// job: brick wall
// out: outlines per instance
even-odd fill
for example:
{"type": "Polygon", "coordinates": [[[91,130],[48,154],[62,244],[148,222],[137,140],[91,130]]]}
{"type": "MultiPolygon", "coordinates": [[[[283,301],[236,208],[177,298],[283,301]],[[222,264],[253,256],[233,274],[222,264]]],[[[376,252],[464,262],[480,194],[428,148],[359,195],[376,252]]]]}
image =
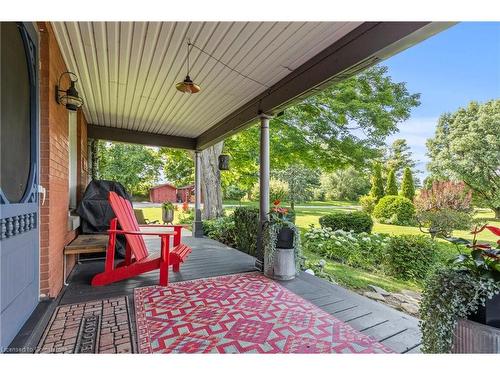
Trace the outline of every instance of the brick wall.
{"type": "MultiPolygon", "coordinates": [[[[46,200],[40,211],[40,281],[41,293],[54,298],[61,289],[63,281],[63,250],[65,245],[74,238],[75,234],[67,231],[69,199],[69,177],[68,124],[69,119],[68,110],[55,102],[55,87],[61,74],[67,70],[50,23],[39,22],[40,42],[40,132],[40,183],[47,189],[46,200]]],[[[79,114],[78,126],[80,157],[78,163],[79,186],[85,184],[87,171],[86,124],[83,114],[79,114]]],[[[68,257],[68,271],[74,264],[73,257],[68,257]]],[[[69,81],[63,81],[60,86],[67,87],[69,81]]]]}

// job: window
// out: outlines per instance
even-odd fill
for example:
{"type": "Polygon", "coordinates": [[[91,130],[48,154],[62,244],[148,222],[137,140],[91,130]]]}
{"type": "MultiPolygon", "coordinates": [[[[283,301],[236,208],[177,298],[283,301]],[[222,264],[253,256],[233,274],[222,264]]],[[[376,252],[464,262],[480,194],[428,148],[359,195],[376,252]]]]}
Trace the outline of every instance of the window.
{"type": "Polygon", "coordinates": [[[78,163],[77,158],[77,113],[75,112],[69,111],[69,177],[69,209],[75,209],[77,204],[77,185],[78,181],[77,176],[77,167],[78,163]]]}

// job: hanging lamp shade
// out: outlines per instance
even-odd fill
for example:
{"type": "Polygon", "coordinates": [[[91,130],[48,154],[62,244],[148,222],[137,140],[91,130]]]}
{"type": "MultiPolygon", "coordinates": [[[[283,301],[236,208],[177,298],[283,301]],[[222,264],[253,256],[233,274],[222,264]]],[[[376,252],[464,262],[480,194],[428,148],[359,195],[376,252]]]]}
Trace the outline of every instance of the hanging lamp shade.
{"type": "Polygon", "coordinates": [[[180,82],[176,84],[176,89],[181,92],[186,93],[193,94],[198,92],[201,90],[200,86],[199,86],[192,81],[189,75],[188,74],[184,80],[184,81],[180,82]]]}
{"type": "Polygon", "coordinates": [[[188,40],[187,47],[187,56],[186,60],[187,66],[187,74],[184,80],[183,81],[176,84],[176,89],[181,92],[186,93],[192,94],[197,93],[201,90],[200,86],[194,83],[191,78],[189,74],[190,72],[190,48],[191,44],[188,40]]]}

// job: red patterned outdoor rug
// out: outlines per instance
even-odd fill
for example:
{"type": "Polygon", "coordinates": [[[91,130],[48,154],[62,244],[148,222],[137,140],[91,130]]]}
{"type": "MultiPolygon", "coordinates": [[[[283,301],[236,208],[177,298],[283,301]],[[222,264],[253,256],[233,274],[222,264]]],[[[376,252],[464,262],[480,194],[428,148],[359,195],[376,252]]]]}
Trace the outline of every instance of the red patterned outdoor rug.
{"type": "Polygon", "coordinates": [[[168,287],[147,287],[135,289],[135,303],[139,349],[140,353],[391,353],[392,351],[377,341],[361,333],[259,273],[245,273],[183,282],[173,283],[168,287]]]}

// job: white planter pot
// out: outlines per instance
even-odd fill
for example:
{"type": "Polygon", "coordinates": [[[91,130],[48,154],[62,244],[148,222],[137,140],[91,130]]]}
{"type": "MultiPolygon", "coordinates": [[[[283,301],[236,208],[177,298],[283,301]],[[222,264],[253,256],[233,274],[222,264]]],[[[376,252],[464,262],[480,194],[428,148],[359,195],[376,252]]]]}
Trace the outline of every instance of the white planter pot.
{"type": "Polygon", "coordinates": [[[457,326],[455,334],[453,350],[454,353],[500,353],[500,329],[478,323],[468,320],[459,320],[457,326]]]}
{"type": "MultiPolygon", "coordinates": [[[[274,256],[274,262],[273,266],[265,264],[264,267],[266,276],[278,280],[290,280],[295,278],[296,274],[295,262],[294,249],[288,249],[276,248],[274,256]]],[[[265,259],[265,263],[267,263],[267,259],[265,259]]]]}

